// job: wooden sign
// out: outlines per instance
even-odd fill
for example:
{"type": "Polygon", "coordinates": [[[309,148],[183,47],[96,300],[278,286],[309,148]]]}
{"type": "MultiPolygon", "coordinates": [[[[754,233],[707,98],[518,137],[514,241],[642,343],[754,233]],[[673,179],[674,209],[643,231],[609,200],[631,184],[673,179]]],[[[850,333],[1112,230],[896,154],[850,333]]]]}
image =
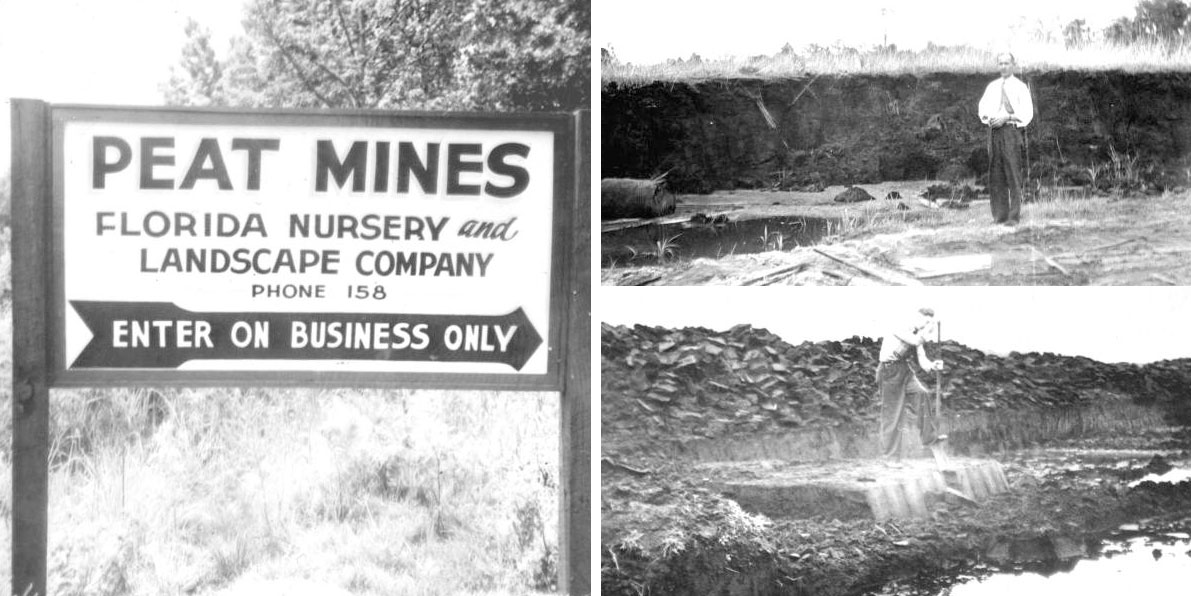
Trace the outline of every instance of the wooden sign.
{"type": "Polygon", "coordinates": [[[53,106],[34,100],[13,100],[14,444],[14,592],[45,588],[46,427],[50,386],[308,386],[355,385],[408,388],[561,391],[564,464],[563,584],[572,590],[589,589],[588,559],[575,561],[571,551],[588,553],[589,525],[573,512],[589,515],[589,394],[589,345],[563,351],[566,339],[589,338],[590,279],[569,273],[589,271],[589,208],[587,115],[257,111],[53,106]]]}
{"type": "Polygon", "coordinates": [[[508,116],[222,112],[64,107],[52,110],[53,178],[51,302],[52,374],[55,384],[80,385],[208,381],[304,383],[332,377],[350,383],[558,388],[559,273],[570,202],[571,119],[568,115],[508,116]]]}

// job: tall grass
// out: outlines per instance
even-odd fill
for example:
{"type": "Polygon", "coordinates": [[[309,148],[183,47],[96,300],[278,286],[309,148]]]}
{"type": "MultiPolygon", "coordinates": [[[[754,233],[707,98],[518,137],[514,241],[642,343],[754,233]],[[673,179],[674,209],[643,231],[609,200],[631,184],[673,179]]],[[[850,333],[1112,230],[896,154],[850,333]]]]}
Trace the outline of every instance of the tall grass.
{"type": "MultiPolygon", "coordinates": [[[[549,393],[248,389],[162,390],[53,390],[50,411],[49,589],[56,596],[244,594],[358,595],[522,594],[555,588],[558,553],[558,394],[549,393]]],[[[0,539],[0,591],[11,585],[12,363],[10,231],[0,225],[0,451],[0,512],[6,532],[0,539]]]]}
{"type": "MultiPolygon", "coordinates": [[[[862,50],[846,47],[813,47],[800,52],[787,52],[770,56],[730,57],[715,59],[670,60],[665,63],[640,65],[612,60],[602,64],[601,75],[605,82],[693,81],[711,79],[758,78],[783,78],[819,75],[874,74],[895,75],[937,73],[995,73],[995,58],[1000,48],[949,47],[929,45],[926,49],[910,51],[881,48],[862,50]]],[[[1191,72],[1191,44],[1172,46],[1160,42],[1120,45],[1099,41],[1068,47],[1061,43],[1023,42],[1016,44],[1013,50],[1024,73],[1064,70],[1090,71],[1121,70],[1129,72],[1191,72]]]]}
{"type": "MultiPolygon", "coordinates": [[[[557,561],[557,398],[555,394],[317,390],[173,390],[53,391],[51,415],[50,593],[60,595],[285,593],[290,594],[518,594],[553,588],[557,561]]],[[[11,419],[6,424],[0,478],[9,483],[11,419]]],[[[0,583],[9,584],[7,537],[0,553],[4,568],[0,583]]],[[[7,509],[9,490],[0,498],[7,509]]]]}

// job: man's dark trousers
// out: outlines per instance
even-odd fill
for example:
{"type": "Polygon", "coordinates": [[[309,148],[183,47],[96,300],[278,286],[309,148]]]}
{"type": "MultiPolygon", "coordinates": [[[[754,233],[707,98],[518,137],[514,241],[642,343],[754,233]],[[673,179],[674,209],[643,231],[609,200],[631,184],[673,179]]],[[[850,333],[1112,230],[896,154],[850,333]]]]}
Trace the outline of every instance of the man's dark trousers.
{"type": "Polygon", "coordinates": [[[929,446],[937,439],[937,420],[929,405],[930,392],[914,375],[908,363],[904,361],[879,363],[876,376],[881,404],[879,427],[879,448],[885,457],[900,457],[905,454],[906,449],[903,445],[903,428],[909,420],[916,419],[922,445],[929,446]]]}
{"type": "Polygon", "coordinates": [[[1021,160],[1022,134],[1019,128],[1011,123],[991,130],[990,167],[988,186],[990,195],[990,204],[994,223],[1016,223],[1020,218],[1023,182],[1021,171],[1021,160]]]}

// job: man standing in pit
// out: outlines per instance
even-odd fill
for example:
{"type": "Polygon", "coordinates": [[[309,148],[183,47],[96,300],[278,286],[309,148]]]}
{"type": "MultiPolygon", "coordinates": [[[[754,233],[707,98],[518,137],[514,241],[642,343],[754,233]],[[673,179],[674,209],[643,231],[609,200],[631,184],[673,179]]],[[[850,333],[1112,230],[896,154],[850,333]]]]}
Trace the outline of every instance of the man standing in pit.
{"type": "Polygon", "coordinates": [[[1013,75],[1016,68],[1014,55],[1002,52],[997,58],[1001,77],[988,85],[978,105],[978,114],[982,122],[990,127],[990,164],[988,185],[992,215],[995,224],[1016,225],[1019,221],[1024,181],[1021,171],[1021,155],[1023,131],[1033,118],[1032,98],[1028,86],[1013,75]]]}
{"type": "Polygon", "coordinates": [[[942,371],[944,367],[942,360],[932,361],[926,356],[924,343],[936,327],[933,309],[921,308],[915,321],[906,328],[896,330],[883,337],[876,374],[881,404],[879,439],[882,456],[900,458],[902,450],[902,427],[907,415],[916,415],[923,446],[930,446],[942,439],[937,433],[936,421],[930,411],[929,400],[930,392],[918,379],[911,369],[910,360],[912,353],[916,351],[919,364],[927,372],[942,371]],[[913,394],[913,401],[908,403],[908,394],[913,394]]]}

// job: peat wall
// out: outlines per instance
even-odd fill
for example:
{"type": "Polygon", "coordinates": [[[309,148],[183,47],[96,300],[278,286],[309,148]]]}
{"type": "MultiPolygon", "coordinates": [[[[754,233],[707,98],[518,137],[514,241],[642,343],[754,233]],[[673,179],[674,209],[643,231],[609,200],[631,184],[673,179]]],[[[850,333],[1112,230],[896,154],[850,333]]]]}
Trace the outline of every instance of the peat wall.
{"type": "MultiPolygon", "coordinates": [[[[604,454],[614,458],[649,453],[696,461],[767,459],[807,461],[875,455],[877,419],[880,408],[875,375],[880,344],[869,337],[791,345],[767,330],[742,324],[723,332],[696,327],[676,329],[638,325],[632,327],[601,325],[601,417],[604,454]]],[[[949,341],[930,346],[927,353],[946,362],[949,370],[940,380],[944,412],[943,429],[958,452],[1014,448],[1054,438],[1128,432],[1168,425],[1191,425],[1191,358],[1140,364],[1098,362],[1085,357],[1031,352],[996,356],[949,341]]],[[[929,383],[931,375],[920,373],[920,378],[929,383]]]]}
{"type": "MultiPolygon", "coordinates": [[[[922,75],[825,76],[771,80],[734,79],[688,83],[658,82],[643,84],[606,82],[601,95],[602,177],[647,178],[666,172],[670,189],[680,193],[745,188],[807,189],[820,185],[870,183],[886,180],[948,179],[978,176],[987,170],[988,129],[979,122],[975,106],[994,74],[932,74],[922,75]]],[[[1086,184],[1092,181],[1088,169],[1099,165],[1098,186],[1109,184],[1114,150],[1121,166],[1131,165],[1149,190],[1186,185],[1191,171],[1191,73],[1130,73],[1104,71],[1027,73],[1017,75],[1031,85],[1036,115],[1028,130],[1030,179],[1047,184],[1086,184]]]]}
{"type": "MultiPolygon", "coordinates": [[[[1022,448],[1059,439],[1105,436],[1143,432],[1169,425],[1167,413],[1159,406],[1144,406],[1126,402],[1117,402],[1076,407],[1054,408],[1034,408],[1018,411],[972,412],[944,413],[939,426],[940,432],[948,435],[948,451],[953,454],[980,456],[990,452],[1022,448]]],[[[852,424],[707,439],[696,439],[681,443],[655,445],[652,450],[672,458],[695,462],[715,462],[777,460],[795,463],[819,463],[831,460],[880,457],[877,425],[876,421],[865,424],[852,424]]],[[[915,430],[908,427],[902,442],[910,444],[905,453],[916,454],[924,453],[915,430]]]]}

